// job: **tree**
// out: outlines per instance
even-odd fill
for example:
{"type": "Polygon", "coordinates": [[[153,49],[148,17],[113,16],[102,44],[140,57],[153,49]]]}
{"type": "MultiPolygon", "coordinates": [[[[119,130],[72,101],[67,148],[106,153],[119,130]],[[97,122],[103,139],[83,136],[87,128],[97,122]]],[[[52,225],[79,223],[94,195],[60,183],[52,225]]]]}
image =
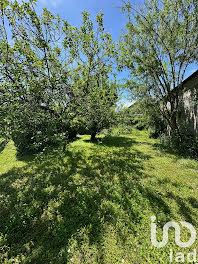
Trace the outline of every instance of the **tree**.
{"type": "Polygon", "coordinates": [[[196,0],[153,0],[144,3],[144,8],[134,8],[130,2],[124,4],[123,10],[128,10],[129,18],[127,25],[127,31],[123,35],[120,44],[121,50],[119,60],[119,68],[127,67],[131,72],[132,79],[126,84],[132,88],[134,97],[140,99],[150,97],[154,108],[158,107],[158,110],[169,126],[172,132],[180,133],[177,119],[179,96],[178,96],[176,87],[182,87],[182,83],[189,65],[196,63],[198,59],[197,55],[198,45],[198,6],[196,0]]]}
{"type": "Polygon", "coordinates": [[[73,28],[67,22],[52,14],[45,8],[40,16],[36,10],[36,0],[22,3],[2,0],[0,6],[0,51],[2,55],[0,59],[0,113],[3,117],[1,133],[8,134],[14,140],[19,152],[38,151],[43,149],[50,144],[64,143],[71,139],[75,137],[82,126],[88,128],[91,133],[95,133],[108,124],[116,98],[116,89],[110,84],[109,77],[111,70],[111,65],[110,61],[114,52],[114,44],[109,34],[105,33],[103,25],[103,14],[97,15],[98,30],[94,32],[93,23],[86,12],[83,13],[83,26],[79,28],[73,28]],[[93,114],[95,110],[95,118],[93,114]]]}
{"type": "Polygon", "coordinates": [[[74,89],[72,89],[72,97],[75,104],[73,104],[74,110],[77,114],[76,117],[81,126],[81,130],[91,134],[91,139],[94,140],[96,135],[101,129],[106,128],[111,124],[115,110],[115,104],[118,98],[117,93],[117,87],[116,80],[110,81],[113,76],[112,71],[112,66],[116,52],[116,47],[112,39],[111,35],[106,32],[105,31],[103,23],[103,14],[101,13],[97,15],[95,23],[96,23],[96,30],[88,12],[83,12],[83,25],[79,28],[72,27],[67,23],[65,23],[64,34],[65,32],[64,47],[70,51],[74,58],[75,64],[74,70],[71,72],[70,76],[74,89]]]}
{"type": "Polygon", "coordinates": [[[156,138],[163,134],[166,130],[167,126],[166,127],[166,123],[162,117],[162,116],[159,111],[159,108],[153,106],[157,104],[156,103],[156,102],[149,96],[142,98],[141,100],[137,100],[131,109],[134,115],[135,116],[134,121],[135,124],[138,129],[146,129],[150,130],[150,136],[156,138]]]}
{"type": "Polygon", "coordinates": [[[70,111],[66,106],[69,99],[68,95],[69,89],[67,78],[68,70],[62,61],[59,44],[58,44],[61,37],[61,30],[62,24],[60,18],[53,15],[45,8],[43,12],[39,17],[35,9],[35,5],[36,1],[25,2],[20,5],[18,2],[1,1],[0,12],[0,51],[2,55],[0,59],[0,83],[1,113],[4,109],[4,127],[5,125],[20,152],[33,151],[39,150],[52,143],[58,143],[60,139],[67,140],[71,135],[70,122],[71,124],[70,111]]]}

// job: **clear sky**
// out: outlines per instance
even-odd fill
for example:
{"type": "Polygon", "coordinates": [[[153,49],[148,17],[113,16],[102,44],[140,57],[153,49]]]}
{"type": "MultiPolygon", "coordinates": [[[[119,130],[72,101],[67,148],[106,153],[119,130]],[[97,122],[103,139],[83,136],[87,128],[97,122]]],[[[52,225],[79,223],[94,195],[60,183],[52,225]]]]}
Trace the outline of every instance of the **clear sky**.
{"type": "MultiPolygon", "coordinates": [[[[126,14],[122,13],[120,8],[118,8],[122,6],[122,0],[37,0],[38,2],[37,7],[40,11],[41,9],[46,8],[54,14],[59,14],[61,18],[65,19],[73,26],[81,26],[82,17],[81,12],[86,11],[91,14],[92,19],[95,19],[97,13],[102,10],[104,14],[104,23],[106,31],[110,33],[115,41],[117,41],[122,32],[125,27],[127,20],[126,14]]],[[[186,78],[198,69],[198,65],[192,65],[188,70],[186,74],[186,78]]],[[[125,92],[122,100],[126,106],[130,104],[127,98],[128,94],[125,92]]],[[[119,79],[128,77],[127,71],[119,74],[119,79]]],[[[136,0],[132,1],[137,5],[142,4],[143,0],[136,0]]]]}

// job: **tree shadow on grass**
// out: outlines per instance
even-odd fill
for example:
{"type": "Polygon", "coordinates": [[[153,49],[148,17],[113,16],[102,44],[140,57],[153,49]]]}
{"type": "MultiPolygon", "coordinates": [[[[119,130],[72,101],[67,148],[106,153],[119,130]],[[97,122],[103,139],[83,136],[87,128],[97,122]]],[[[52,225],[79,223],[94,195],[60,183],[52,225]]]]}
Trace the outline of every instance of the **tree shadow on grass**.
{"type": "Polygon", "coordinates": [[[103,138],[96,138],[94,142],[93,142],[90,140],[84,140],[85,142],[89,142],[93,143],[97,145],[102,145],[108,147],[125,147],[129,148],[130,147],[136,143],[138,143],[135,140],[129,137],[120,136],[107,136],[103,138]]]}
{"type": "Polygon", "coordinates": [[[167,192],[167,197],[172,199],[177,203],[179,210],[181,216],[187,221],[195,226],[197,226],[198,225],[197,220],[197,212],[194,212],[196,211],[192,209],[196,209],[197,211],[198,205],[198,200],[193,197],[185,198],[182,197],[178,195],[173,193],[174,192],[169,192],[168,194],[167,192]]]}
{"type": "MultiPolygon", "coordinates": [[[[107,224],[117,228],[118,219],[123,219],[123,227],[127,227],[132,233],[136,234],[136,227],[144,216],[144,208],[147,202],[155,213],[162,212],[168,216],[171,212],[165,201],[156,194],[154,190],[150,190],[139,182],[149,176],[144,173],[143,159],[149,160],[150,156],[132,148],[135,141],[128,138],[127,137],[104,139],[101,146],[97,143],[93,144],[89,155],[82,149],[68,150],[64,153],[55,152],[37,156],[23,168],[15,168],[0,176],[0,230],[7,238],[8,258],[24,255],[25,263],[67,263],[72,239],[76,238],[79,247],[83,244],[83,230],[85,230],[89,245],[96,245],[100,253],[98,263],[103,263],[102,257],[104,233],[104,228],[107,224]],[[105,146],[116,147],[111,149],[105,146]]],[[[118,235],[124,240],[121,226],[118,235]]],[[[85,259],[78,263],[88,263],[85,259]]]]}
{"type": "MultiPolygon", "coordinates": [[[[166,178],[162,178],[164,179],[157,179],[157,184],[154,186],[157,186],[156,193],[154,198],[152,198],[152,193],[151,195],[149,194],[150,190],[149,188],[147,189],[149,196],[148,194],[148,198],[152,204],[153,202],[157,208],[153,211],[157,214],[157,210],[159,212],[160,207],[163,206],[163,209],[169,217],[169,219],[167,219],[161,223],[161,228],[167,222],[179,216],[174,214],[175,213],[179,214],[180,218],[181,219],[190,223],[198,227],[198,223],[197,219],[198,213],[197,208],[198,210],[198,199],[192,196],[193,191],[192,193],[193,188],[191,184],[191,183],[186,182],[174,181],[174,179],[166,178]],[[174,211],[174,213],[173,213],[171,209],[165,202],[165,200],[169,200],[169,204],[172,204],[171,208],[172,207],[174,211]],[[155,202],[155,199],[160,199],[159,203],[155,202]],[[170,192],[170,187],[176,187],[171,191],[170,192]],[[163,197],[162,195],[162,191],[160,190],[166,190],[165,194],[163,191],[163,197]]],[[[145,193],[146,187],[143,195],[145,195],[146,191],[145,193]]]]}
{"type": "Polygon", "coordinates": [[[155,150],[159,150],[162,153],[166,155],[167,154],[169,154],[174,155],[176,160],[184,158],[193,158],[188,154],[190,153],[186,153],[184,149],[182,153],[181,150],[179,150],[170,146],[160,143],[155,143],[152,145],[155,150]]]}
{"type": "Polygon", "coordinates": [[[0,153],[3,151],[7,144],[8,143],[7,140],[2,140],[4,141],[0,142],[0,153]]]}

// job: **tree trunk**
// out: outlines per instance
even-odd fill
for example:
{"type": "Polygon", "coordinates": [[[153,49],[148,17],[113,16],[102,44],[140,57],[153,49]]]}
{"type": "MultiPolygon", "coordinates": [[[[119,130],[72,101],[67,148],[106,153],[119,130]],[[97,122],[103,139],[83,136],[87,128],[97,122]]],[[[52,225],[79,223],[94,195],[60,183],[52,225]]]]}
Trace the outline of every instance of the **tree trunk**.
{"type": "Polygon", "coordinates": [[[170,129],[171,127],[171,131],[170,132],[178,137],[181,143],[183,142],[183,138],[178,124],[177,121],[177,115],[176,113],[172,113],[171,119],[170,120],[171,124],[170,129]]]}
{"type": "Polygon", "coordinates": [[[93,132],[91,135],[91,141],[95,141],[96,133],[97,132],[93,132]]]}
{"type": "Polygon", "coordinates": [[[170,122],[171,120],[171,128],[172,132],[176,132],[180,129],[178,129],[177,120],[175,113],[173,114],[172,115],[170,122]]]}
{"type": "Polygon", "coordinates": [[[171,124],[171,129],[174,131],[172,132],[177,132],[175,133],[179,132],[179,128],[178,126],[177,119],[178,107],[176,103],[177,98],[172,98],[171,103],[170,101],[171,107],[171,120],[170,118],[171,124]]]}
{"type": "Polygon", "coordinates": [[[67,151],[66,150],[66,147],[67,143],[63,143],[63,152],[67,151]]]}

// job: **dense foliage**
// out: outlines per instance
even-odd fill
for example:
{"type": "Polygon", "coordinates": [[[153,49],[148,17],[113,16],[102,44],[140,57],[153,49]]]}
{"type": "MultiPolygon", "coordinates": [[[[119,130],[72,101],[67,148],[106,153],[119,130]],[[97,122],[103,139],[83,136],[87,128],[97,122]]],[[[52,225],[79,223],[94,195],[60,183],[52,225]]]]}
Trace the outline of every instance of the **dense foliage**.
{"type": "Polygon", "coordinates": [[[3,0],[0,6],[0,51],[1,55],[0,60],[0,96],[1,136],[9,136],[14,140],[19,152],[34,151],[40,150],[51,144],[65,143],[76,136],[80,129],[87,129],[92,133],[96,133],[109,124],[111,118],[114,105],[117,99],[117,92],[114,84],[110,80],[115,47],[110,35],[106,33],[103,24],[103,14],[98,14],[95,23],[91,21],[88,13],[83,12],[83,22],[80,28],[71,27],[67,21],[62,20],[59,16],[55,16],[46,9],[39,15],[36,10],[36,1],[24,2],[20,4],[16,1],[12,2],[3,0]]]}
{"type": "Polygon", "coordinates": [[[161,1],[157,0],[144,2],[144,8],[135,8],[130,2],[125,4],[124,9],[128,10],[129,18],[126,31],[123,35],[120,44],[121,50],[119,60],[120,63],[119,68],[127,67],[131,73],[131,79],[126,83],[130,87],[135,98],[142,100],[149,97],[153,104],[153,112],[157,107],[159,114],[163,118],[170,128],[171,132],[179,134],[180,130],[177,119],[179,99],[178,94],[171,91],[178,87],[182,87],[182,83],[189,65],[198,61],[197,55],[198,45],[198,8],[197,1],[191,0],[173,0],[175,1],[165,0],[161,1]]]}
{"type": "Polygon", "coordinates": [[[76,119],[80,125],[80,131],[90,133],[94,141],[97,132],[104,128],[108,128],[112,121],[115,112],[114,109],[115,103],[118,99],[117,92],[117,86],[115,76],[114,81],[110,81],[109,77],[112,73],[112,67],[115,55],[116,55],[116,47],[112,39],[111,35],[104,31],[103,18],[103,14],[98,14],[96,18],[97,26],[96,30],[94,32],[94,24],[90,19],[88,12],[83,12],[83,26],[79,28],[74,28],[67,24],[65,26],[64,34],[65,32],[64,45],[65,49],[71,47],[70,52],[75,60],[76,66],[73,70],[70,75],[72,82],[72,108],[76,115],[76,119]]]}

